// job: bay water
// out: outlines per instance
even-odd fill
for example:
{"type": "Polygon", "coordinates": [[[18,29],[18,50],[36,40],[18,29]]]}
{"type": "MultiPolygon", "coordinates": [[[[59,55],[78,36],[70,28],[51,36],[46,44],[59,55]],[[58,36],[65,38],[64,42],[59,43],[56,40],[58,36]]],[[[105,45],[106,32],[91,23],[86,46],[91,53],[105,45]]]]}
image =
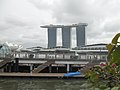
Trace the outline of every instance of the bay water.
{"type": "Polygon", "coordinates": [[[0,78],[0,90],[88,90],[87,87],[85,83],[86,83],[86,80],[76,79],[75,80],[71,79],[45,79],[33,78],[35,79],[27,78],[0,78]]]}

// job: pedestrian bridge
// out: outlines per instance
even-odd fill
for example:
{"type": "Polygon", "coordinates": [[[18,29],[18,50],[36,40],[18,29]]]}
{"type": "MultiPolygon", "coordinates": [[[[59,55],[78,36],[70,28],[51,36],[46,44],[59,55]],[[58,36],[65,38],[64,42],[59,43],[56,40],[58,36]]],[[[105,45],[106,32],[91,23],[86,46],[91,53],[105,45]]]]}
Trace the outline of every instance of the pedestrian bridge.
{"type": "Polygon", "coordinates": [[[44,69],[48,67],[51,68],[53,66],[57,66],[57,67],[62,65],[62,66],[67,68],[67,72],[69,72],[71,65],[78,66],[76,67],[81,67],[85,66],[87,67],[93,65],[97,65],[101,62],[105,62],[106,61],[105,59],[101,60],[97,60],[93,59],[95,60],[89,59],[90,60],[82,59],[51,59],[43,58],[45,59],[41,58],[5,58],[1,57],[0,68],[1,68],[6,65],[7,65],[7,64],[11,66],[13,65],[9,62],[13,62],[15,66],[16,70],[18,70],[19,65],[25,65],[30,67],[30,71],[34,73],[38,73],[44,69]],[[37,66],[35,69],[36,64],[37,66]]]}

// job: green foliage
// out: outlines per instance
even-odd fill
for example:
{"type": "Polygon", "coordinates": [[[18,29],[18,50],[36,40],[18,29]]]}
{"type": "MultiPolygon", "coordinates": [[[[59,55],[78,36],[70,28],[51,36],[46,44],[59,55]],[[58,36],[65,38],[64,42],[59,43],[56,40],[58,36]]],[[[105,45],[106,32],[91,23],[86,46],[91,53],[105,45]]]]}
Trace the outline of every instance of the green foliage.
{"type": "Polygon", "coordinates": [[[117,46],[113,52],[112,51],[111,58],[112,56],[111,60],[111,63],[115,63],[119,65],[120,63],[120,46],[118,46],[118,48],[117,46]]]}
{"type": "Polygon", "coordinates": [[[117,33],[113,39],[112,38],[112,43],[115,44],[119,43],[118,42],[119,36],[120,38],[120,33],[118,33],[118,35],[117,33]]]}
{"type": "Polygon", "coordinates": [[[110,90],[120,90],[120,88],[118,87],[114,87],[110,90]]]}
{"type": "Polygon", "coordinates": [[[116,34],[114,38],[113,38],[111,43],[107,45],[108,53],[108,59],[112,60],[110,62],[111,65],[113,63],[120,64],[120,45],[117,44],[119,44],[118,40],[120,36],[120,33],[116,34]]]}
{"type": "Polygon", "coordinates": [[[120,36],[120,33],[119,33],[113,38],[111,43],[107,45],[108,51],[108,60],[109,60],[111,61],[106,61],[105,65],[104,63],[103,63],[98,66],[95,66],[86,72],[86,78],[88,78],[88,80],[91,84],[92,82],[92,89],[93,87],[96,88],[100,88],[97,90],[109,90],[107,89],[114,90],[120,90],[120,46],[118,40],[120,36]]]}
{"type": "Polygon", "coordinates": [[[118,66],[114,66],[114,64],[111,65],[101,66],[94,67],[90,70],[86,72],[86,78],[88,78],[89,82],[90,82],[94,85],[93,86],[101,88],[106,88],[110,87],[111,88],[115,86],[118,86],[120,83],[120,71],[119,67],[120,69],[120,65],[118,66]]]}

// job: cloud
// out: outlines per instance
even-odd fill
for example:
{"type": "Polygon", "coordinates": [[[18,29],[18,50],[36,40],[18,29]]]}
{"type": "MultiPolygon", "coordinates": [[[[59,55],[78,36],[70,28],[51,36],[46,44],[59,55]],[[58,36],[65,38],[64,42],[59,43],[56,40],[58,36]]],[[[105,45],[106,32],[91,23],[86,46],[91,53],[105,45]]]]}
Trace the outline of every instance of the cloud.
{"type": "MultiPolygon", "coordinates": [[[[88,25],[86,28],[87,43],[89,44],[96,43],[103,43],[101,42],[109,43],[111,39],[114,35],[120,31],[120,24],[119,26],[120,20],[120,11],[119,13],[120,7],[120,1],[118,0],[10,0],[12,1],[7,0],[3,0],[1,1],[0,2],[0,13],[1,11],[0,18],[1,22],[0,23],[0,37],[1,37],[0,41],[4,41],[17,42],[22,44],[27,47],[27,46],[34,45],[47,46],[47,29],[43,29],[39,26],[53,23],[51,24],[63,24],[84,23],[88,23],[88,25]]],[[[72,45],[75,46],[75,42],[76,38],[75,34],[75,30],[73,30],[72,33],[72,38],[73,42],[72,45]]],[[[62,35],[58,34],[58,45],[61,45],[61,36],[62,35]]]]}
{"type": "Polygon", "coordinates": [[[56,18],[59,22],[59,18],[61,15],[61,19],[62,17],[63,22],[68,19],[69,22],[70,18],[74,21],[78,20],[76,19],[82,20],[84,20],[88,19],[88,21],[91,20],[99,19],[103,18],[103,19],[107,17],[113,16],[116,15],[114,14],[119,12],[117,12],[120,7],[117,5],[119,5],[119,1],[117,0],[110,0],[112,1],[106,0],[108,1],[100,0],[101,1],[95,0],[73,0],[75,1],[71,0],[61,0],[61,2],[53,2],[56,3],[53,10],[54,10],[54,17],[56,17],[56,18]],[[115,13],[113,13],[114,11],[115,13]]]}
{"type": "Polygon", "coordinates": [[[27,26],[27,22],[24,22],[26,21],[21,18],[17,17],[7,17],[6,19],[6,23],[10,24],[11,25],[22,27],[27,26]]]}
{"type": "Polygon", "coordinates": [[[47,45],[44,41],[40,42],[34,42],[30,41],[32,42],[25,42],[21,44],[26,48],[32,47],[36,46],[34,47],[38,46],[45,47],[43,48],[47,47],[47,45]]]}
{"type": "Polygon", "coordinates": [[[51,8],[51,5],[53,1],[51,0],[29,0],[27,1],[34,5],[37,9],[43,10],[47,10],[51,8]]]}
{"type": "Polygon", "coordinates": [[[0,31],[3,31],[9,29],[10,26],[5,23],[1,22],[0,23],[0,31]]]}
{"type": "Polygon", "coordinates": [[[69,23],[67,24],[74,23],[80,23],[78,22],[88,23],[88,26],[86,28],[87,35],[86,35],[88,40],[87,41],[92,44],[91,40],[92,41],[95,41],[93,43],[97,43],[106,42],[106,44],[109,40],[107,39],[112,39],[109,37],[113,37],[115,33],[118,33],[120,29],[119,20],[120,22],[120,11],[119,13],[120,5],[120,1],[118,0],[105,0],[107,1],[101,0],[60,0],[59,2],[55,1],[56,3],[53,8],[53,17],[56,18],[56,23],[69,23]],[[95,40],[95,38],[98,38],[98,40],[95,40]],[[104,39],[107,38],[106,40],[104,39]]]}
{"type": "Polygon", "coordinates": [[[41,35],[38,33],[32,33],[30,34],[24,34],[20,35],[20,38],[27,40],[33,40],[44,41],[45,38],[43,37],[47,37],[45,35],[41,35]],[[42,37],[44,38],[41,38],[42,37]]]}

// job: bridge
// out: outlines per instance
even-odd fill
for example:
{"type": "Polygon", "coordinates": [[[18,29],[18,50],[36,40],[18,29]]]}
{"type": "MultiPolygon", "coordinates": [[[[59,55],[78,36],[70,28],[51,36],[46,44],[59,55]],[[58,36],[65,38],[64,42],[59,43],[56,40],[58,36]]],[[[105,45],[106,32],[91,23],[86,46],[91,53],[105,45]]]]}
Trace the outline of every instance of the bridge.
{"type": "Polygon", "coordinates": [[[0,69],[2,69],[7,66],[9,66],[9,67],[13,65],[10,63],[14,63],[15,70],[14,70],[15,72],[19,71],[18,68],[19,70],[19,66],[25,65],[29,67],[30,68],[30,72],[33,73],[38,73],[42,71],[43,70],[48,67],[49,68],[49,72],[51,72],[51,68],[54,66],[59,67],[57,66],[62,66],[66,68],[66,72],[69,72],[70,70],[71,65],[78,67],[83,67],[87,66],[87,67],[91,65],[91,64],[88,63],[93,63],[95,65],[100,64],[98,63],[107,61],[105,59],[101,60],[89,59],[90,60],[82,59],[56,59],[40,58],[7,58],[1,57],[0,60],[1,60],[0,65],[0,69]]]}
{"type": "Polygon", "coordinates": [[[65,49],[59,48],[61,49],[46,49],[38,51],[32,51],[24,50],[20,52],[15,52],[10,55],[9,55],[2,57],[2,55],[0,55],[0,65],[1,71],[10,72],[29,72],[33,73],[44,72],[48,73],[49,72],[64,72],[77,71],[77,69],[82,67],[90,65],[89,63],[91,63],[95,62],[94,65],[97,64],[99,64],[101,62],[105,62],[107,58],[107,50],[100,50],[102,49],[94,50],[96,49],[92,50],[91,49],[87,50],[73,50],[65,49]],[[15,71],[14,69],[15,67],[15,71]]]}

